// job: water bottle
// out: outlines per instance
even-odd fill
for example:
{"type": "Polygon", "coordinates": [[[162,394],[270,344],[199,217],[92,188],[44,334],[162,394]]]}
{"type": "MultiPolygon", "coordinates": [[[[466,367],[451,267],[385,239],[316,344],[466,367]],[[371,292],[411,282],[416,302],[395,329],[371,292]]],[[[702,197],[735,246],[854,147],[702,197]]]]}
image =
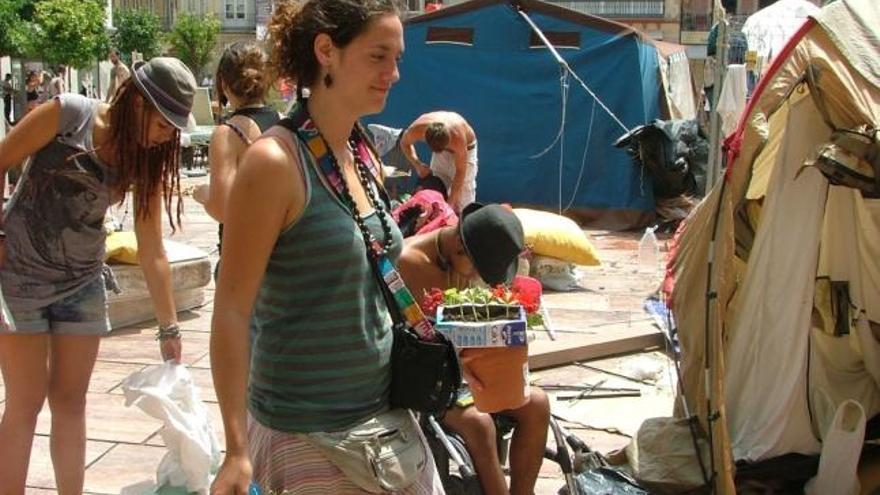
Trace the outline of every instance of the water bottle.
{"type": "Polygon", "coordinates": [[[261,491],[259,487],[255,482],[251,482],[251,483],[248,490],[248,495],[261,495],[261,491]]]}
{"type": "Polygon", "coordinates": [[[638,246],[638,271],[641,273],[655,274],[658,270],[659,266],[659,248],[657,239],[655,234],[656,226],[646,228],[638,246]]]}

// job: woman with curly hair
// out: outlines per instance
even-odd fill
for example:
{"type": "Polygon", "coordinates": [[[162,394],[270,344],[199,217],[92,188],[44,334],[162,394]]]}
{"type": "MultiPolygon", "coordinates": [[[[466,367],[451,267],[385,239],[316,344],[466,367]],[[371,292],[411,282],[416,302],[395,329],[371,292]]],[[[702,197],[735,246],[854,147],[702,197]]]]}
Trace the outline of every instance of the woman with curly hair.
{"type": "Polygon", "coordinates": [[[390,407],[392,324],[372,264],[379,255],[395,262],[401,251],[402,237],[383,201],[378,159],[357,119],[381,111],[393,84],[399,79],[398,60],[403,50],[403,31],[397,5],[391,0],[310,0],[306,2],[278,2],[269,29],[274,67],[297,85],[298,102],[289,115],[245,151],[226,206],[222,256],[211,333],[212,370],[226,435],[226,456],[211,490],[216,495],[245,494],[252,479],[265,492],[296,494],[390,492],[409,494],[443,493],[426,441],[408,411],[390,407]]]}
{"type": "Polygon", "coordinates": [[[74,94],[61,94],[30,112],[0,143],[0,173],[29,156],[31,160],[4,212],[5,242],[0,242],[0,283],[13,319],[8,328],[0,328],[0,368],[5,386],[5,408],[0,426],[0,444],[5,454],[0,462],[0,485],[6,493],[23,493],[36,420],[47,397],[52,417],[50,448],[59,494],[82,494],[85,456],[85,415],[86,393],[102,336],[110,332],[103,268],[105,235],[103,218],[110,204],[122,201],[126,192],[133,189],[138,255],[159,324],[158,337],[162,359],[179,361],[181,349],[169,265],[162,244],[163,205],[173,231],[179,223],[182,210],[179,194],[179,139],[192,105],[195,82],[191,72],[176,58],[158,58],[135,66],[134,76],[123,84],[112,106],[74,94]],[[178,196],[176,212],[172,212],[172,198],[178,196]]]}

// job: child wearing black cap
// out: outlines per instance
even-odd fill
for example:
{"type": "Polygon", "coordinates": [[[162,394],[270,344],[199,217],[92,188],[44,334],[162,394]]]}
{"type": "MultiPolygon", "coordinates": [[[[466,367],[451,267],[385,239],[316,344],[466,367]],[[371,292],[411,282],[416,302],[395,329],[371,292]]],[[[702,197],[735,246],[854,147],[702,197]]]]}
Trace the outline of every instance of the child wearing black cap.
{"type": "MultiPolygon", "coordinates": [[[[511,282],[517,272],[518,258],[524,247],[523,229],[518,219],[509,208],[496,204],[471,203],[463,209],[459,226],[445,227],[433,232],[407,238],[399,262],[399,271],[409,289],[417,297],[431,289],[464,288],[479,279],[492,286],[511,282]]],[[[528,403],[519,408],[502,412],[518,421],[510,453],[511,477],[510,494],[532,494],[543,457],[550,414],[548,396],[539,388],[532,386],[528,403]]],[[[485,494],[509,493],[497,455],[495,427],[492,417],[471,406],[463,408],[455,406],[446,413],[443,422],[463,437],[473,459],[485,494]]],[[[467,350],[463,350],[461,354],[464,371],[467,377],[467,350]]],[[[470,386],[478,389],[481,385],[470,377],[470,386]]]]}

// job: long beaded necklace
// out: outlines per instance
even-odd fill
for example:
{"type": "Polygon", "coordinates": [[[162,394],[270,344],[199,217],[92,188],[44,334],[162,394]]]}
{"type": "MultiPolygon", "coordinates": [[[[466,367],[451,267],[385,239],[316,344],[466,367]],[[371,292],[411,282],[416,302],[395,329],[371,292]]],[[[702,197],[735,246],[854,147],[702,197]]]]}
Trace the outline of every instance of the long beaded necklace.
{"type": "Polygon", "coordinates": [[[348,143],[353,156],[355,167],[359,181],[376,213],[379,219],[384,235],[383,243],[380,244],[368,227],[350,191],[342,173],[341,167],[328,143],[324,140],[332,166],[340,178],[338,190],[344,202],[351,212],[352,216],[360,231],[366,246],[370,246],[368,253],[373,259],[377,259],[389,251],[393,241],[392,231],[384,204],[378,197],[375,184],[371,180],[370,172],[360,155],[362,149],[358,142],[361,137],[354,129],[348,143]]]}
{"type": "Polygon", "coordinates": [[[365,242],[367,256],[374,262],[379,277],[391,293],[393,300],[388,303],[398,306],[401,319],[422,339],[432,340],[436,337],[431,322],[426,318],[416,300],[407,288],[396,268],[387,255],[393,241],[392,231],[385,204],[378,196],[381,192],[379,183],[375,179],[379,173],[379,169],[372,157],[369,145],[358,126],[353,129],[348,141],[352,154],[356,173],[361,184],[380,221],[384,236],[383,243],[379,243],[366,224],[342,174],[342,169],[328,144],[309,116],[305,101],[300,101],[287,118],[281,120],[277,124],[292,131],[306,146],[315,159],[318,170],[338,198],[349,210],[365,242]],[[364,161],[364,155],[369,159],[369,163],[364,161]]]}

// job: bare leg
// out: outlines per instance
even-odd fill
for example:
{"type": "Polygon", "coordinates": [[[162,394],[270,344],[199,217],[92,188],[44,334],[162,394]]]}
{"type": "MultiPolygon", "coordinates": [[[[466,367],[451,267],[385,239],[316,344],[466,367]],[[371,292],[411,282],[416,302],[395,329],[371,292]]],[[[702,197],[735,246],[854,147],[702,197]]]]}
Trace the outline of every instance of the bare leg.
{"type": "Polygon", "coordinates": [[[532,387],[530,391],[530,398],[528,403],[517,409],[503,412],[517,420],[517,425],[513,433],[510,452],[511,495],[530,495],[534,492],[534,488],[542,462],[547,440],[550,412],[549,402],[547,396],[540,388],[532,387]]]}
{"type": "Polygon", "coordinates": [[[5,386],[5,408],[0,427],[0,495],[24,495],[27,472],[37,418],[46,397],[48,382],[47,357],[49,338],[46,334],[35,335],[5,334],[0,336],[0,366],[5,386]]]}
{"type": "Polygon", "coordinates": [[[62,335],[51,336],[50,368],[48,398],[52,416],[50,447],[59,495],[77,495],[82,493],[84,477],[86,432],[85,427],[85,415],[86,393],[96,358],[100,340],[100,336],[62,335]]]}
{"type": "Polygon", "coordinates": [[[493,420],[490,415],[479,411],[474,406],[465,408],[454,407],[448,410],[444,418],[443,422],[462,437],[473,460],[475,469],[479,477],[485,495],[508,495],[507,485],[497,454],[496,432],[493,420]]]}

